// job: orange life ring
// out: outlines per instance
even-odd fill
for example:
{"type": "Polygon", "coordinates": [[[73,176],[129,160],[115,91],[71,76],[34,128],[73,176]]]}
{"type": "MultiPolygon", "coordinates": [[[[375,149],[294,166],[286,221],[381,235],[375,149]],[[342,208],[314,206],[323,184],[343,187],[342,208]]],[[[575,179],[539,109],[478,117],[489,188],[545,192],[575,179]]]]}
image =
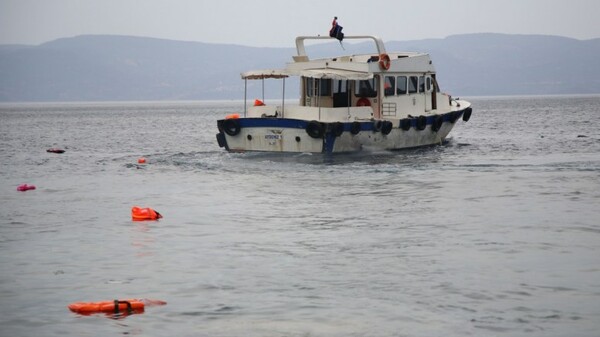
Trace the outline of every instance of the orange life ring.
{"type": "Polygon", "coordinates": [[[379,56],[379,65],[382,70],[389,70],[391,62],[391,60],[388,54],[384,53],[379,56]]]}
{"type": "Polygon", "coordinates": [[[357,106],[361,107],[362,106],[371,106],[371,103],[367,98],[363,97],[357,101],[357,106]]]}
{"type": "Polygon", "coordinates": [[[163,217],[162,216],[162,215],[156,211],[150,208],[142,208],[135,206],[133,207],[132,208],[132,220],[136,221],[151,220],[157,220],[163,217]]]}
{"type": "Polygon", "coordinates": [[[97,313],[140,313],[144,311],[145,304],[141,301],[136,299],[127,299],[125,300],[119,300],[95,302],[78,302],[69,304],[68,307],[71,311],[81,314],[87,315],[97,313]]]}

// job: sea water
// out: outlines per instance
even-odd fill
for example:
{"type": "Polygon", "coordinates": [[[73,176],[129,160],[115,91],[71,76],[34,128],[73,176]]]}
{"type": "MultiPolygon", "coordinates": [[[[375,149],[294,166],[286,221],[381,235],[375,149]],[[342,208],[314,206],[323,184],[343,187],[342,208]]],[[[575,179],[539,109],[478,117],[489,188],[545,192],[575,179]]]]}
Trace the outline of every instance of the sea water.
{"type": "Polygon", "coordinates": [[[470,98],[474,112],[468,124],[458,120],[447,145],[393,152],[380,151],[348,155],[316,155],[230,154],[217,146],[216,120],[244,108],[241,102],[72,103],[1,104],[0,113],[0,336],[455,336],[598,336],[600,325],[600,96],[470,98]],[[81,316],[67,310],[68,303],[110,300],[121,298],[149,298],[167,301],[167,306],[147,307],[145,313],[127,316],[81,316]],[[132,222],[131,206],[152,207],[165,217],[158,221],[132,222]],[[15,187],[26,182],[38,189],[19,193],[15,187]],[[47,153],[48,147],[65,149],[63,154],[47,153]],[[138,157],[146,157],[147,164],[137,164],[138,157]]]}

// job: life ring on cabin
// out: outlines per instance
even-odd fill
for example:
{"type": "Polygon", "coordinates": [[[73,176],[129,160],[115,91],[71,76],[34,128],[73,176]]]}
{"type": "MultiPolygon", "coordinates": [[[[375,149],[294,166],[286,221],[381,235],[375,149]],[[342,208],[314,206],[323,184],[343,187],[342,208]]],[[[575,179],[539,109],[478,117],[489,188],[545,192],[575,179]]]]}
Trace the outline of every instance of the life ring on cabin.
{"type": "Polygon", "coordinates": [[[135,206],[134,206],[131,211],[132,215],[132,220],[136,221],[153,220],[157,220],[163,217],[162,216],[162,215],[156,211],[151,208],[142,208],[135,206]]]}
{"type": "Polygon", "coordinates": [[[306,131],[309,136],[313,138],[322,138],[324,134],[325,131],[323,125],[319,122],[315,120],[313,120],[308,123],[306,127],[306,131]]]}
{"type": "Polygon", "coordinates": [[[400,128],[405,131],[408,131],[411,127],[411,119],[407,118],[403,118],[405,119],[400,120],[400,128]]]}
{"type": "Polygon", "coordinates": [[[427,122],[427,118],[424,116],[422,115],[418,117],[416,121],[416,126],[417,130],[423,130],[426,128],[427,122]]]}
{"type": "Polygon", "coordinates": [[[434,120],[431,126],[432,131],[436,132],[439,131],[443,123],[443,117],[438,115],[434,118],[434,120]]]}
{"type": "Polygon", "coordinates": [[[388,54],[384,53],[379,56],[379,65],[382,70],[389,70],[391,64],[391,60],[388,54]]]}
{"type": "Polygon", "coordinates": [[[364,96],[357,101],[357,106],[361,107],[364,106],[371,106],[371,102],[366,98],[364,96]]]}
{"type": "Polygon", "coordinates": [[[381,128],[381,131],[383,135],[387,135],[392,131],[393,127],[393,123],[389,121],[383,121],[383,124],[381,128]]]}
{"type": "Polygon", "coordinates": [[[333,134],[337,137],[341,136],[343,134],[344,130],[344,125],[340,122],[335,122],[331,124],[330,125],[330,129],[333,134]]]}
{"type": "Polygon", "coordinates": [[[470,118],[472,113],[472,109],[471,107],[467,107],[464,112],[462,117],[463,121],[468,122],[470,118]]]}
{"type": "Polygon", "coordinates": [[[361,130],[361,124],[358,122],[356,121],[352,123],[350,131],[352,135],[354,135],[358,134],[361,130]]]}
{"type": "Polygon", "coordinates": [[[226,134],[230,136],[235,136],[239,134],[241,130],[240,124],[238,119],[234,118],[229,118],[231,119],[225,119],[223,123],[223,128],[226,134]]]}

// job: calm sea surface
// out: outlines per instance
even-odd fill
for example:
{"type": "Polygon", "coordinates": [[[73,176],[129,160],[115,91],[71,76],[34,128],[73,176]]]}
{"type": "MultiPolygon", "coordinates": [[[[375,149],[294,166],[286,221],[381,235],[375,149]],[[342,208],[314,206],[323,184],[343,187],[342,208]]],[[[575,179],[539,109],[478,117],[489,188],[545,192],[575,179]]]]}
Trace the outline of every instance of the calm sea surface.
{"type": "Polygon", "coordinates": [[[458,121],[448,145],[415,150],[328,156],[310,155],[230,154],[216,146],[216,119],[241,110],[241,102],[0,104],[0,336],[593,336],[600,334],[600,96],[562,97],[473,98],[474,114],[468,123],[458,121]],[[111,300],[117,298],[149,298],[167,301],[167,306],[146,308],[146,313],[124,317],[80,316],[66,309],[71,302],[111,300]],[[135,205],[154,208],[165,216],[158,222],[132,222],[130,210],[135,205]],[[36,191],[16,192],[16,186],[25,183],[37,185],[36,191]],[[46,153],[50,147],[64,148],[65,154],[46,153]],[[149,161],[144,166],[136,163],[141,155],[149,161]]]}

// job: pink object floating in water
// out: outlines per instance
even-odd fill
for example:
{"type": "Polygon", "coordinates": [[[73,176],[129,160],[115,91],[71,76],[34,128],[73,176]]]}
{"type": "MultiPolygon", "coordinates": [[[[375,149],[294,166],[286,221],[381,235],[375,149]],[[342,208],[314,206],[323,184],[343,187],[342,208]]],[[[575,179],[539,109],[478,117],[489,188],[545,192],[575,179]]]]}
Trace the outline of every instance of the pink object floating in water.
{"type": "Polygon", "coordinates": [[[17,191],[22,191],[33,190],[37,188],[33,185],[22,184],[17,187],[17,191]]]}

